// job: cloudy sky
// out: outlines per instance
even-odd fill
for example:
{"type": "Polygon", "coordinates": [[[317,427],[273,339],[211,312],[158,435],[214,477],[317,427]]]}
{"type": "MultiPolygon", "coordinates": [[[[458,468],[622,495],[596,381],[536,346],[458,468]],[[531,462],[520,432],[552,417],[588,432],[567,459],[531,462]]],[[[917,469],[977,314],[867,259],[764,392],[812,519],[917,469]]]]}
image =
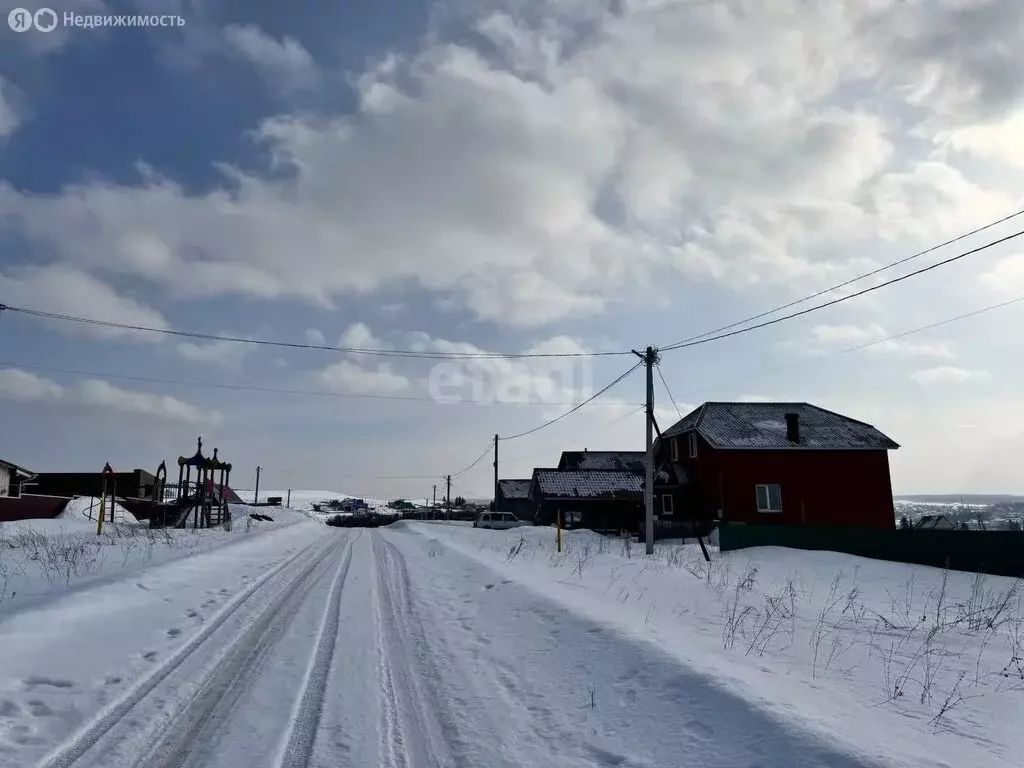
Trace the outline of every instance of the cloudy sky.
{"type": "MultiPolygon", "coordinates": [[[[79,13],[179,13],[184,27],[0,31],[0,303],[150,327],[335,346],[444,352],[610,352],[674,342],[790,302],[1024,208],[1024,4],[1017,0],[475,0],[271,3],[264,0],[84,0],[50,5],[79,13]]],[[[320,488],[382,496],[429,494],[438,476],[470,465],[494,435],[524,432],[552,418],[633,365],[629,356],[437,361],[218,343],[54,321],[0,313],[0,457],[37,469],[148,468],[193,450],[197,434],[234,464],[243,486],[262,464],[265,488],[320,488]]],[[[661,370],[681,412],[705,400],[768,399],[809,401],[874,424],[903,446],[890,457],[896,492],[1024,492],[1024,361],[1020,352],[1024,302],[850,353],[845,350],[1024,295],[1023,237],[850,302],[713,344],[665,353],[661,370]]],[[[528,476],[532,467],[554,465],[561,449],[643,448],[643,376],[636,372],[598,401],[537,434],[501,443],[504,476],[528,476]]],[[[896,276],[1024,228],[1024,216],[879,276],[896,276]]],[[[487,495],[493,471],[487,458],[455,479],[454,492],[487,495]]],[[[659,415],[664,425],[679,418],[659,378],[659,415]]]]}

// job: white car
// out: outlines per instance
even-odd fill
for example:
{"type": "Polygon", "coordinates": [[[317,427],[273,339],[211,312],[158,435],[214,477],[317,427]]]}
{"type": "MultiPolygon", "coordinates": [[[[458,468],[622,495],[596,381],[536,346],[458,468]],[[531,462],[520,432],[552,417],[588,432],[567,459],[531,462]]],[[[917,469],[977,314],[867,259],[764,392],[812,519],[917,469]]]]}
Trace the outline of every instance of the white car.
{"type": "Polygon", "coordinates": [[[521,526],[527,524],[518,519],[514,514],[497,512],[485,512],[478,516],[473,523],[473,527],[500,530],[506,530],[512,528],[521,526]]]}

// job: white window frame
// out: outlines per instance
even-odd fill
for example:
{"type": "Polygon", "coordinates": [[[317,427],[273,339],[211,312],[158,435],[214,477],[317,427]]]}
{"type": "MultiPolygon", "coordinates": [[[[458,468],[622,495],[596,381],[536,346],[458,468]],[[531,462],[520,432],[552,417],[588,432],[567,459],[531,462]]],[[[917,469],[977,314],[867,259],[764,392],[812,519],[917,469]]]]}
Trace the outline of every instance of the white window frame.
{"type": "Polygon", "coordinates": [[[672,494],[662,494],[662,508],[661,512],[662,516],[674,516],[674,499],[672,494]]]}
{"type": "Polygon", "coordinates": [[[670,442],[670,457],[672,461],[679,461],[679,447],[677,438],[672,438],[670,442]]]}
{"type": "Polygon", "coordinates": [[[693,459],[697,458],[698,452],[698,441],[696,432],[690,432],[688,438],[689,458],[693,459]]]}
{"type": "Polygon", "coordinates": [[[778,514],[783,512],[781,493],[781,485],[777,483],[767,483],[765,484],[757,484],[755,487],[755,501],[758,513],[767,514],[778,514]],[[776,499],[778,503],[777,508],[771,508],[772,498],[772,489],[776,489],[776,499]],[[765,498],[767,506],[762,508],[761,499],[761,489],[765,489],[765,498]]]}

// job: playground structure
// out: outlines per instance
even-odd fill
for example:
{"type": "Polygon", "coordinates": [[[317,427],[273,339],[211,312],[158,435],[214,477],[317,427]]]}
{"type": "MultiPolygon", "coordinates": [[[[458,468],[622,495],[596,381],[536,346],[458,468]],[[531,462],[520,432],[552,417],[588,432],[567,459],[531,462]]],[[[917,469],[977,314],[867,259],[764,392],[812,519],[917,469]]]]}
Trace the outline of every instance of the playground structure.
{"type": "Polygon", "coordinates": [[[140,520],[148,519],[151,528],[210,528],[223,525],[230,527],[231,522],[230,499],[234,497],[228,486],[232,465],[219,459],[218,450],[209,458],[203,455],[202,437],[197,439],[197,451],[192,457],[178,457],[179,476],[172,500],[166,500],[168,487],[166,462],[161,462],[156,472],[152,500],[118,500],[140,520]]]}
{"type": "MultiPolygon", "coordinates": [[[[232,464],[220,461],[216,447],[211,458],[204,457],[202,450],[202,437],[197,439],[197,452],[191,457],[178,457],[179,474],[175,507],[178,513],[172,527],[183,528],[208,528],[230,523],[231,517],[230,508],[224,492],[228,486],[232,464]]],[[[157,474],[158,491],[161,499],[166,485],[166,466],[162,462],[157,474]]],[[[173,521],[165,520],[165,525],[173,521]]]]}

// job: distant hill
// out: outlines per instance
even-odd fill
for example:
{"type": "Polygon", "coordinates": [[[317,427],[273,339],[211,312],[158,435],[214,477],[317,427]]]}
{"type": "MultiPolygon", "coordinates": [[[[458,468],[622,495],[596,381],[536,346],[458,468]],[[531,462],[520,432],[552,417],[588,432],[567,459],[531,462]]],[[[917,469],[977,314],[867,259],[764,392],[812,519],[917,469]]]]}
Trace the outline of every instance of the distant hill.
{"type": "Polygon", "coordinates": [[[897,501],[903,501],[913,503],[930,504],[969,504],[974,505],[983,504],[987,505],[992,504],[1010,503],[1024,501],[1024,496],[1005,494],[933,494],[929,495],[898,495],[893,498],[897,501]]]}

